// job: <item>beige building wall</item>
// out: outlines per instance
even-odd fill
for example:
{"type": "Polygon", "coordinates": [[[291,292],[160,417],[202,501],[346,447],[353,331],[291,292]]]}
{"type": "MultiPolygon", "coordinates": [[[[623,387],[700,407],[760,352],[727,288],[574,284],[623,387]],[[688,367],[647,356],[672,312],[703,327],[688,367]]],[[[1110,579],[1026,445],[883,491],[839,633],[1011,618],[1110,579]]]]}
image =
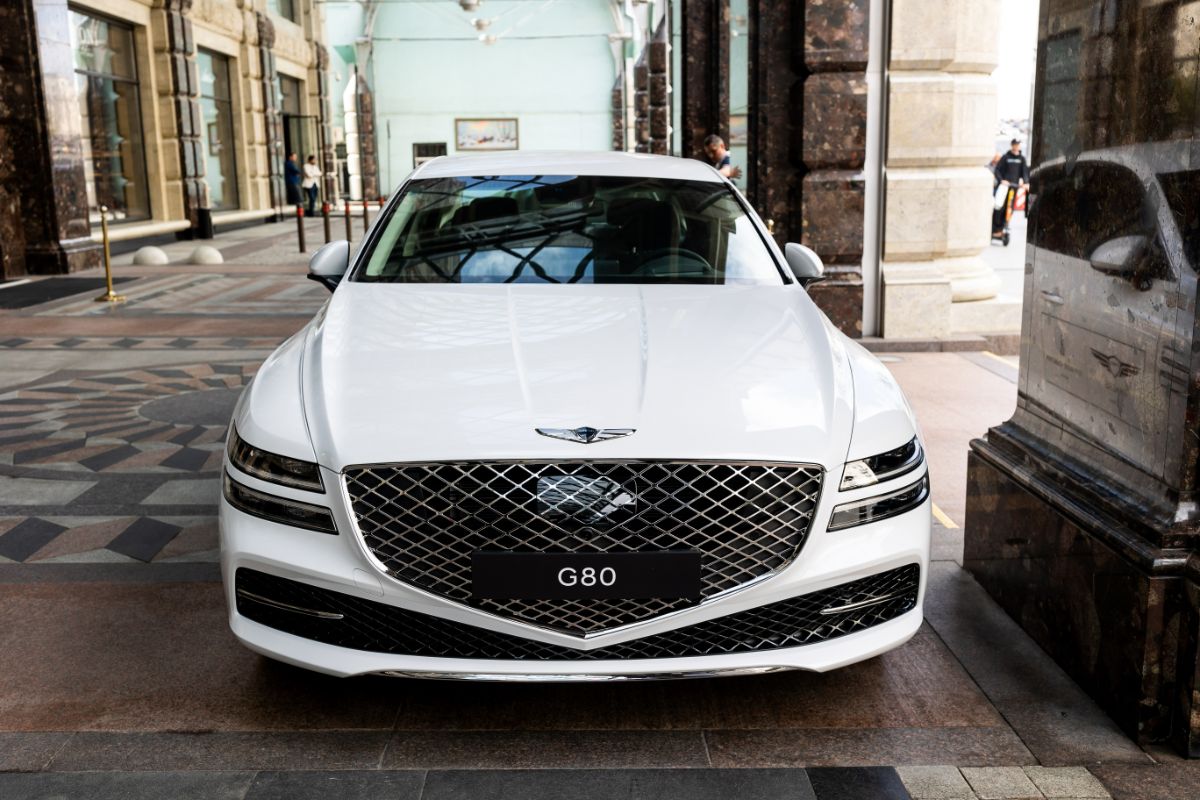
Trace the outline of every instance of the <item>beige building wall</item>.
{"type": "Polygon", "coordinates": [[[947,337],[958,331],[963,317],[954,306],[995,297],[999,280],[979,255],[990,245],[992,174],[986,166],[991,159],[996,121],[996,90],[990,76],[998,61],[997,25],[1002,8],[1001,0],[891,0],[891,34],[882,274],[882,333],[887,338],[947,337]]]}
{"type": "MultiPolygon", "coordinates": [[[[234,141],[237,177],[239,209],[212,213],[215,225],[264,218],[276,212],[272,205],[268,148],[282,149],[282,142],[269,142],[258,17],[265,14],[275,28],[274,52],[278,72],[303,81],[304,114],[322,117],[317,96],[317,47],[325,41],[324,9],[313,0],[295,0],[299,22],[289,21],[268,10],[268,0],[192,0],[183,15],[191,21],[195,47],[219,53],[229,59],[234,141]]],[[[72,0],[73,8],[133,25],[151,220],[112,226],[112,239],[131,239],[189,228],[185,205],[180,133],[176,108],[177,98],[165,0],[72,0]]]]}

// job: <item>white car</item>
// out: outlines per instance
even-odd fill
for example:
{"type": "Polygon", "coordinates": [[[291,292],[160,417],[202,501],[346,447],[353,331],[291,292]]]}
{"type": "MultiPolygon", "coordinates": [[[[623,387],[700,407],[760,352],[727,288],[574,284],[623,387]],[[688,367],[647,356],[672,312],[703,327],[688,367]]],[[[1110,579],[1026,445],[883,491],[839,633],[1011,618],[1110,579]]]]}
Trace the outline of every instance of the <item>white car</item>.
{"type": "Polygon", "coordinates": [[[804,287],[822,276],[821,262],[809,249],[790,243],[782,253],[742,197],[718,172],[697,161],[619,153],[517,153],[436,159],[412,172],[353,256],[346,241],[327,244],[310,261],[310,275],[335,290],[315,318],[266,360],[234,411],[225,459],[220,519],[223,574],[234,634],[259,654],[327,673],[511,680],[597,680],[831,669],[878,655],[907,641],[920,626],[931,529],[927,467],[914,416],[891,375],[869,352],[840,334],[814,305],[804,287]]]}

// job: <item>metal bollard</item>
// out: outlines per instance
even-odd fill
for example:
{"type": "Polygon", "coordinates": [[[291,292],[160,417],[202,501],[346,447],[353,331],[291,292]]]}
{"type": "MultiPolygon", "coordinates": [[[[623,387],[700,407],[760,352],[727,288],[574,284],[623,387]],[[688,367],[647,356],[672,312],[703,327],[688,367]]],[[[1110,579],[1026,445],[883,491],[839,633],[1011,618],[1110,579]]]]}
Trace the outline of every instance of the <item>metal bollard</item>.
{"type": "Polygon", "coordinates": [[[330,214],[331,208],[329,202],[322,202],[322,211],[325,243],[328,244],[331,240],[331,225],[330,214]]]}
{"type": "Polygon", "coordinates": [[[348,198],[343,199],[344,205],[344,216],[346,235],[347,241],[353,241],[352,223],[350,202],[348,198]]]}
{"type": "Polygon", "coordinates": [[[385,202],[385,198],[381,196],[381,197],[378,198],[378,204],[380,209],[384,208],[385,202]]]}
{"type": "Polygon", "coordinates": [[[364,198],[363,201],[363,231],[365,236],[369,226],[369,219],[368,215],[369,211],[369,201],[364,198]]]}
{"type": "Polygon", "coordinates": [[[304,221],[304,214],[303,207],[298,205],[296,208],[297,228],[298,232],[299,252],[303,253],[306,252],[304,221]]]}
{"type": "Polygon", "coordinates": [[[107,220],[108,207],[104,205],[100,206],[103,252],[103,262],[105,270],[107,289],[105,294],[95,298],[96,302],[120,303],[126,300],[124,296],[115,294],[113,287],[113,282],[111,266],[109,238],[107,220]]]}

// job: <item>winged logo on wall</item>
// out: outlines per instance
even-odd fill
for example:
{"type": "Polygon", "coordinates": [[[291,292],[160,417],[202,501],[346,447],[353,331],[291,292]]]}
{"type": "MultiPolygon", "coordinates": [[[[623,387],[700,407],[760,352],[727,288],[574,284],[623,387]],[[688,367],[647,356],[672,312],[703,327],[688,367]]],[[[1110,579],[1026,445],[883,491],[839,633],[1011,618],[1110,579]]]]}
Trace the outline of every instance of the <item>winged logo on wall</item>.
{"type": "Polygon", "coordinates": [[[1130,377],[1139,373],[1140,369],[1132,364],[1121,361],[1116,355],[1103,353],[1102,351],[1092,348],[1091,352],[1098,362],[1114,377],[1130,377]]]}

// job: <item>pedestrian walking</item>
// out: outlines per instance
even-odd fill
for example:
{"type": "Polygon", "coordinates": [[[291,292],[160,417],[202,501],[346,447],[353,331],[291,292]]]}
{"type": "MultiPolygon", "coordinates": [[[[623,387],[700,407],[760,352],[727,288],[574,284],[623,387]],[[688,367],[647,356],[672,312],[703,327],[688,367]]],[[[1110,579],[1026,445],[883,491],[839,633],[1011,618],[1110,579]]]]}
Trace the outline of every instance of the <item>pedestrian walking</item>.
{"type": "Polygon", "coordinates": [[[306,215],[311,216],[315,214],[316,205],[319,189],[319,184],[322,173],[316,162],[316,155],[310,155],[303,167],[303,177],[301,187],[304,191],[306,202],[306,215]]]}
{"type": "Polygon", "coordinates": [[[718,135],[712,133],[704,141],[705,154],[710,165],[717,169],[720,174],[732,180],[740,178],[742,174],[740,167],[732,165],[730,155],[722,138],[718,135]]]}
{"type": "Polygon", "coordinates": [[[994,185],[995,201],[992,222],[992,238],[1004,239],[1013,201],[1019,188],[1025,186],[1029,181],[1029,169],[1027,161],[1021,151],[1020,139],[1013,138],[1011,142],[1010,149],[995,161],[994,170],[994,185]]]}
{"type": "Polygon", "coordinates": [[[301,171],[297,161],[297,153],[293,152],[288,154],[284,167],[285,173],[285,185],[287,204],[300,206],[303,201],[301,195],[301,171]]]}

